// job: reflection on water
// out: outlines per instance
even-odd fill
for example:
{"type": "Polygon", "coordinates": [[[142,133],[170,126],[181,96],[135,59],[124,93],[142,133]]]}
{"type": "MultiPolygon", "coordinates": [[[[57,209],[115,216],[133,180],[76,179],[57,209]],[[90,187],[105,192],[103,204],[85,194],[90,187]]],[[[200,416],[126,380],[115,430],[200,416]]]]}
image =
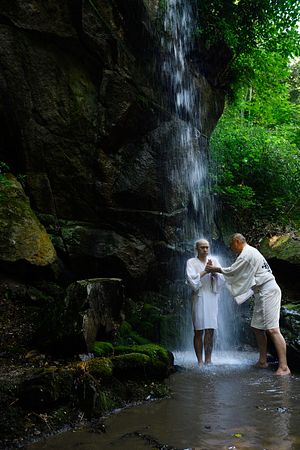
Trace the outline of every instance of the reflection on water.
{"type": "Polygon", "coordinates": [[[86,431],[68,432],[45,442],[33,445],[30,449],[45,449],[50,450],[79,448],[83,450],[103,449],[128,450],[159,449],[169,450],[174,449],[187,450],[224,449],[295,450],[300,449],[300,436],[299,429],[300,407],[299,401],[300,389],[299,376],[277,377],[271,369],[263,370],[255,369],[252,364],[256,359],[256,354],[236,353],[215,355],[215,364],[201,369],[196,366],[192,354],[176,354],[176,363],[184,366],[183,370],[172,376],[169,381],[174,393],[172,398],[146,404],[139,407],[129,408],[107,418],[105,422],[107,433],[97,434],[86,431]]]}

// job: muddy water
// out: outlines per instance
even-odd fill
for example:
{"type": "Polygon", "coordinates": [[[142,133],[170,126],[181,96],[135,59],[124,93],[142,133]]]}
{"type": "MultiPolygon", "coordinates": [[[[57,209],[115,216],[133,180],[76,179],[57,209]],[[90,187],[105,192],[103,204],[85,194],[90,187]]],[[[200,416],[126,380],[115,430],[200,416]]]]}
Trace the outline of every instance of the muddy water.
{"type": "Polygon", "coordinates": [[[69,432],[30,447],[31,450],[55,450],[59,449],[106,450],[185,449],[193,450],[220,449],[300,450],[300,374],[286,377],[276,377],[272,369],[260,370],[254,368],[255,354],[224,354],[216,356],[213,366],[201,369],[195,366],[193,354],[177,354],[176,362],[185,368],[173,376],[169,381],[174,393],[172,398],[124,410],[105,419],[106,433],[98,434],[85,431],[69,432]]]}

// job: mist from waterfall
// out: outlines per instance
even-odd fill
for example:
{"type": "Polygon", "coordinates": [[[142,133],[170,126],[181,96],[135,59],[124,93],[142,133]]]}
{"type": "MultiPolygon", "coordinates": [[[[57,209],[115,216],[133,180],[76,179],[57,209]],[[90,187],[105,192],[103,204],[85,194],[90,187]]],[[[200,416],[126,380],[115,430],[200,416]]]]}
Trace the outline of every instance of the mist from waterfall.
{"type": "MultiPolygon", "coordinates": [[[[215,227],[214,219],[216,205],[211,191],[208,173],[208,145],[207,138],[202,132],[202,116],[200,90],[197,86],[192,58],[192,51],[195,45],[196,13],[193,9],[192,0],[165,0],[165,11],[161,41],[163,59],[161,63],[161,72],[163,87],[166,93],[166,105],[176,119],[176,130],[167,145],[176,147],[177,153],[175,161],[171,159],[169,165],[169,176],[171,176],[173,185],[179,184],[184,187],[185,194],[183,198],[187,210],[186,219],[182,225],[182,234],[188,257],[194,256],[193,244],[198,238],[205,237],[213,244],[213,231],[215,227]]],[[[231,348],[237,344],[239,327],[237,322],[238,312],[232,299],[224,288],[219,301],[219,328],[215,334],[215,345],[219,350],[231,348]]],[[[180,313],[180,337],[175,345],[179,349],[192,349],[193,333],[191,318],[191,296],[187,289],[182,289],[183,299],[183,307],[180,313]]],[[[225,255],[217,255],[222,265],[230,265],[230,259],[225,255]]],[[[180,262],[185,266],[186,260],[180,262]]],[[[216,250],[212,247],[212,254],[216,250]]]]}

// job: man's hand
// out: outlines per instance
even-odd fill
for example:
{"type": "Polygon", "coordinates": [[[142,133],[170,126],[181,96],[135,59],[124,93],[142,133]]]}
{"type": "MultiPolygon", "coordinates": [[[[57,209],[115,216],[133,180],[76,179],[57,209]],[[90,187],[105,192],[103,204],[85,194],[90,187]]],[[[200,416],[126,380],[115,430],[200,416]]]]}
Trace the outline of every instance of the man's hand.
{"type": "Polygon", "coordinates": [[[212,261],[210,260],[209,259],[205,267],[205,271],[209,273],[214,273],[221,272],[221,268],[213,265],[212,261]]]}

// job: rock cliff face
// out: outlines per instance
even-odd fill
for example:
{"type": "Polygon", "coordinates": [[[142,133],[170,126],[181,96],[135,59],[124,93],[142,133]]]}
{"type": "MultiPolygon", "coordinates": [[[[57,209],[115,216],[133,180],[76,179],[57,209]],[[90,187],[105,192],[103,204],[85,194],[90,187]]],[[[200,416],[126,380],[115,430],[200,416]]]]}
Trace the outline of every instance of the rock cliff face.
{"type": "MultiPolygon", "coordinates": [[[[176,133],[176,121],[159,100],[163,95],[155,71],[159,46],[160,10],[156,0],[98,0],[70,1],[2,0],[0,15],[0,160],[9,166],[10,172],[22,177],[24,188],[33,210],[50,235],[63,269],[62,274],[68,273],[71,280],[89,277],[122,277],[130,293],[156,287],[168,276],[165,268],[174,255],[174,246],[178,237],[177,231],[188,210],[188,202],[180,188],[180,180],[173,181],[168,172],[169,160],[175,156],[165,152],[161,142],[176,133]]],[[[197,81],[203,108],[203,133],[209,136],[223,110],[224,92],[217,79],[231,56],[225,50],[215,65],[217,49],[213,55],[202,54],[199,47],[196,61],[198,73],[197,81]]],[[[31,266],[40,265],[38,260],[30,260],[31,266]]],[[[26,259],[25,255],[20,254],[19,259],[26,259]]]]}

